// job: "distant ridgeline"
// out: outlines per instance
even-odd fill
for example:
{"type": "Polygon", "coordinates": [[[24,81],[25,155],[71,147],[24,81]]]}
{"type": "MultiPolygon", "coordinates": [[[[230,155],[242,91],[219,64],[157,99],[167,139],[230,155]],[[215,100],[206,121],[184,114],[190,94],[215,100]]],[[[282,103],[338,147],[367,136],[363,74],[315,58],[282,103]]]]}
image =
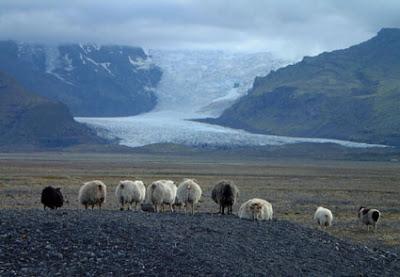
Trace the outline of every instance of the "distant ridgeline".
{"type": "Polygon", "coordinates": [[[400,29],[382,29],[378,35],[367,41],[349,48],[321,54],[315,57],[306,57],[300,62],[272,72],[265,77],[256,78],[253,87],[248,94],[240,99],[223,113],[219,118],[205,120],[209,122],[260,133],[295,136],[334,138],[339,139],[378,143],[400,146],[400,29]]]}
{"type": "Polygon", "coordinates": [[[120,46],[104,46],[73,44],[54,46],[48,46],[35,44],[19,43],[12,41],[0,41],[0,70],[12,76],[27,89],[47,98],[60,101],[68,106],[74,116],[120,116],[133,115],[151,110],[155,105],[157,100],[154,91],[161,77],[161,70],[151,62],[151,58],[147,56],[141,48],[120,46]]]}
{"type": "Polygon", "coordinates": [[[38,96],[24,89],[12,78],[0,71],[0,150],[21,149],[54,148],[63,147],[80,144],[95,144],[104,143],[104,140],[96,136],[95,132],[84,125],[76,122],[73,118],[66,105],[55,101],[49,100],[41,96],[38,96]]]}

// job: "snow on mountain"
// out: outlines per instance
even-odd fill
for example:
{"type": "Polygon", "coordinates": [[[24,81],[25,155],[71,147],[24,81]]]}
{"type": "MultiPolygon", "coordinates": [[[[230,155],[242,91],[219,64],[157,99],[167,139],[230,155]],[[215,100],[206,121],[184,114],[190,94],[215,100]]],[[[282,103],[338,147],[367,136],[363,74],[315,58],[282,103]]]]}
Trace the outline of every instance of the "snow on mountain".
{"type": "MultiPolygon", "coordinates": [[[[162,78],[155,91],[158,103],[155,109],[150,112],[131,117],[95,118],[77,118],[78,121],[83,122],[96,129],[103,137],[120,139],[120,144],[133,147],[156,143],[175,143],[189,145],[202,146],[206,145],[213,146],[276,145],[303,142],[325,143],[329,142],[351,147],[368,147],[372,145],[353,142],[324,139],[295,138],[254,134],[241,130],[234,129],[192,121],[187,119],[217,116],[240,96],[244,95],[251,86],[255,77],[265,75],[271,70],[287,64],[287,62],[275,59],[270,53],[255,53],[251,54],[237,53],[227,53],[219,51],[177,51],[149,50],[152,61],[160,67],[163,72],[162,78]]],[[[134,65],[139,65],[141,61],[134,61],[134,65]]]]}
{"type": "Polygon", "coordinates": [[[0,69],[17,79],[27,89],[43,96],[66,104],[75,116],[121,116],[134,115],[152,110],[156,106],[157,102],[154,90],[161,78],[162,72],[151,60],[140,47],[113,45],[79,44],[67,44],[55,45],[37,44],[9,41],[0,41],[0,69]]]}

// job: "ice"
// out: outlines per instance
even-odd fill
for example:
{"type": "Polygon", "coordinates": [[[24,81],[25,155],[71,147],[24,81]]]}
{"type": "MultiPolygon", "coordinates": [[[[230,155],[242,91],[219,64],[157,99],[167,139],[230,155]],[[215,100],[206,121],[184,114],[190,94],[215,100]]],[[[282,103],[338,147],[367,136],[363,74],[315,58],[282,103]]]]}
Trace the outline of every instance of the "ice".
{"type": "Polygon", "coordinates": [[[369,144],[328,139],[287,137],[255,134],[240,130],[202,123],[185,120],[180,112],[168,111],[157,111],[130,117],[98,118],[75,118],[80,122],[85,123],[94,128],[104,137],[111,138],[120,138],[120,144],[131,147],[136,147],[156,143],[174,143],[192,146],[253,146],[290,144],[303,142],[322,143],[334,143],[348,147],[361,148],[379,146],[369,144]]]}
{"type": "MultiPolygon", "coordinates": [[[[288,63],[288,61],[277,60],[270,53],[229,53],[218,51],[181,51],[149,50],[153,62],[163,70],[162,80],[155,90],[158,98],[158,105],[154,110],[148,113],[130,117],[102,118],[76,118],[80,122],[85,123],[97,130],[99,135],[108,138],[120,138],[120,144],[132,147],[136,147],[156,143],[173,143],[196,146],[246,146],[279,145],[304,142],[323,143],[334,143],[349,147],[371,147],[377,145],[328,139],[288,137],[254,134],[241,130],[187,120],[190,119],[217,116],[239,97],[245,94],[252,85],[255,77],[265,75],[270,71],[288,63]]],[[[134,60],[129,56],[129,61],[134,67],[147,65],[148,60],[134,60]]]]}
{"type": "Polygon", "coordinates": [[[144,59],[139,57],[136,58],[136,60],[131,58],[131,56],[128,56],[129,61],[132,66],[134,66],[135,70],[149,70],[153,64],[152,60],[149,58],[144,59]]]}
{"type": "Polygon", "coordinates": [[[178,107],[192,111],[197,111],[208,117],[211,116],[216,117],[226,108],[232,104],[232,101],[245,94],[252,84],[256,76],[264,76],[272,70],[281,67],[289,62],[276,59],[269,53],[230,53],[219,51],[197,51],[181,50],[177,51],[155,50],[148,50],[154,63],[161,67],[163,73],[163,77],[157,89],[159,103],[156,110],[174,110],[178,107]],[[233,90],[236,83],[239,86],[233,90]],[[220,103],[217,105],[211,105],[216,102],[220,103]]]}

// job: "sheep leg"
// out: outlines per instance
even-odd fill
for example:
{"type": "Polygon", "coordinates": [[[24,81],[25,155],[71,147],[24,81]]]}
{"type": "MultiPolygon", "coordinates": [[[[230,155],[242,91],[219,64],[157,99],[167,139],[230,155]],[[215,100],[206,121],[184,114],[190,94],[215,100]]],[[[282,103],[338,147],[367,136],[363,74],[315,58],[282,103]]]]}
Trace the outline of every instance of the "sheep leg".
{"type": "Polygon", "coordinates": [[[91,206],[92,210],[93,210],[95,205],[93,203],[91,206]]]}
{"type": "Polygon", "coordinates": [[[171,204],[169,204],[170,210],[172,212],[174,212],[173,205],[171,204]]]}
{"type": "Polygon", "coordinates": [[[222,205],[222,215],[226,214],[225,213],[225,206],[222,205]]]}
{"type": "Polygon", "coordinates": [[[88,205],[86,204],[84,204],[85,208],[85,211],[88,207],[88,205]]]}
{"type": "Polygon", "coordinates": [[[137,204],[139,203],[135,202],[135,211],[139,210],[137,208],[137,204]]]}
{"type": "Polygon", "coordinates": [[[191,214],[194,215],[194,203],[191,203],[191,214]]]}

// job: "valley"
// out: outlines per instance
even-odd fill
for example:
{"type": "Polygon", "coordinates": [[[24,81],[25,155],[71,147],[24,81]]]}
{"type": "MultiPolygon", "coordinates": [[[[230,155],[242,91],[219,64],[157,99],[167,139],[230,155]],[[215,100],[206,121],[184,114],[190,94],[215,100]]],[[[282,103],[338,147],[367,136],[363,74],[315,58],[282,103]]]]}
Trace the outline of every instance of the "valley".
{"type": "Polygon", "coordinates": [[[150,50],[149,54],[154,62],[163,70],[163,77],[155,91],[158,101],[157,105],[152,111],[134,116],[128,117],[99,117],[95,118],[77,117],[76,120],[95,128],[100,136],[113,139],[118,139],[120,144],[131,147],[135,147],[158,143],[173,143],[191,146],[201,146],[222,147],[276,145],[292,144],[304,142],[317,143],[336,143],[343,146],[354,147],[373,147],[378,145],[328,139],[275,136],[249,133],[251,132],[193,121],[190,119],[199,119],[207,117],[218,116],[241,96],[245,95],[252,86],[255,76],[264,76],[271,71],[287,64],[289,62],[279,60],[267,53],[259,53],[251,54],[216,51],[172,51],[150,50]]]}

